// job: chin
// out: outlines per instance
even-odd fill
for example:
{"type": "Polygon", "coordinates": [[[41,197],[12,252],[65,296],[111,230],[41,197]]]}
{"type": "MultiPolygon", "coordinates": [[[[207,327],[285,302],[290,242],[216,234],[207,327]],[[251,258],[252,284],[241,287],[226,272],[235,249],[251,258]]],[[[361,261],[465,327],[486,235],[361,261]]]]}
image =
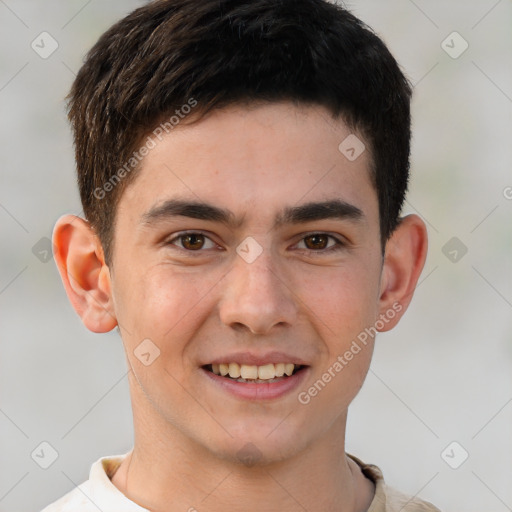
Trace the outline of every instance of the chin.
{"type": "Polygon", "coordinates": [[[226,430],[233,436],[225,438],[215,447],[209,446],[210,451],[220,458],[231,462],[249,467],[266,465],[282,461],[293,457],[301,448],[306,446],[304,432],[299,435],[290,431],[290,428],[285,428],[282,417],[277,421],[262,422],[258,425],[249,426],[245,422],[232,427],[225,425],[226,430]]]}

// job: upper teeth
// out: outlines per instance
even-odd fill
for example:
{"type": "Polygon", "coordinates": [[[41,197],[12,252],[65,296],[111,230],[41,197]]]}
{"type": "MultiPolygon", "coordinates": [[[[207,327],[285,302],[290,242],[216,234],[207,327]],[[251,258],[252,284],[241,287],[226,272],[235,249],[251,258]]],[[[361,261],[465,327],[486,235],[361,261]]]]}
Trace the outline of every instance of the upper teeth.
{"type": "Polygon", "coordinates": [[[258,379],[269,380],[277,377],[281,377],[285,374],[290,377],[294,371],[295,365],[292,363],[282,363],[274,364],[270,363],[262,366],[249,365],[234,363],[224,364],[212,364],[212,369],[213,373],[223,376],[228,375],[233,378],[254,379],[258,379]]]}

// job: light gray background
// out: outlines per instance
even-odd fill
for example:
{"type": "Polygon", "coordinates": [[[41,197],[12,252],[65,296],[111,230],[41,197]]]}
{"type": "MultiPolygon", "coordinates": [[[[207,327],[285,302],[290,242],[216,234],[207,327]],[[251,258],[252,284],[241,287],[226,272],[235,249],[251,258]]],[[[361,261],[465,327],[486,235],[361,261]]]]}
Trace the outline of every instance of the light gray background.
{"type": "MultiPolygon", "coordinates": [[[[369,376],[349,415],[347,450],[364,460],[381,466],[388,484],[431,501],[446,512],[512,511],[512,341],[512,187],[512,89],[512,1],[352,0],[346,5],[381,35],[415,85],[414,115],[413,173],[406,211],[419,213],[429,225],[430,254],[411,308],[395,331],[380,336],[369,376]],[[457,59],[450,57],[441,45],[454,30],[470,45],[457,59]],[[447,452],[452,466],[466,449],[470,457],[457,469],[452,469],[440,455],[453,440],[460,444],[447,452]],[[453,262],[442,251],[451,237],[459,239],[458,261],[453,262]],[[460,259],[462,243],[469,251],[460,259]]],[[[85,53],[109,25],[144,2],[84,0],[0,0],[0,72],[1,152],[0,218],[2,234],[0,277],[1,338],[0,385],[0,512],[38,510],[86,479],[91,464],[100,457],[129,451],[132,441],[131,413],[122,344],[116,332],[100,336],[87,331],[67,301],[53,259],[44,264],[32,251],[33,246],[51,233],[54,222],[63,212],[81,213],[75,181],[71,134],[65,116],[63,100],[85,53]],[[51,56],[43,60],[30,46],[43,30],[49,32],[60,46],[51,56]],[[30,456],[44,440],[58,452],[58,459],[45,471],[30,456]]],[[[456,35],[445,42],[457,52],[463,43],[456,35]]]]}

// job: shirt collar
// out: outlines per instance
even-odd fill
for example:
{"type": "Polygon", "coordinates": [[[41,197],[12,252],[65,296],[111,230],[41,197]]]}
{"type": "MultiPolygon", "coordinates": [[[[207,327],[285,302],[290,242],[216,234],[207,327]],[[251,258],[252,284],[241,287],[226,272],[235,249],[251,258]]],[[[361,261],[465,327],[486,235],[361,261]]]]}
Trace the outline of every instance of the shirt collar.
{"type": "Polygon", "coordinates": [[[122,509],[125,512],[149,512],[147,509],[143,508],[127,498],[111,481],[112,477],[127,454],[119,455],[103,457],[98,460],[92,465],[89,476],[90,488],[90,500],[103,512],[118,512],[122,509]]]}
{"type": "MultiPolygon", "coordinates": [[[[128,454],[103,457],[99,458],[92,466],[89,474],[90,494],[89,498],[98,508],[102,512],[117,512],[122,508],[123,512],[151,512],[128,499],[112,482],[111,479],[119,467],[122,462],[128,454]]],[[[351,454],[346,454],[360,467],[363,474],[375,484],[375,495],[368,512],[380,512],[385,511],[386,503],[384,488],[384,480],[381,470],[376,466],[371,464],[367,464],[351,454]]]]}

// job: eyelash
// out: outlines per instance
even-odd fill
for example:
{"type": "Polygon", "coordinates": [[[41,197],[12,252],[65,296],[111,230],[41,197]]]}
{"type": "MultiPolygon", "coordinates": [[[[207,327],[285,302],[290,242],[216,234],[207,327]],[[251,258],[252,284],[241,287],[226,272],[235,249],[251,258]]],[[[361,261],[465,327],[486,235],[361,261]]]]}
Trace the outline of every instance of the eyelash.
{"type": "MultiPolygon", "coordinates": [[[[335,236],[322,232],[313,232],[302,237],[299,243],[309,237],[317,235],[327,236],[329,238],[335,241],[335,245],[332,246],[325,249],[320,249],[316,250],[312,249],[304,249],[313,255],[319,255],[319,256],[332,253],[337,252],[345,248],[346,244],[335,236]]],[[[178,234],[168,241],[165,245],[175,245],[173,242],[182,238],[188,235],[201,235],[215,244],[205,233],[198,231],[186,231],[178,234]]],[[[186,249],[182,247],[177,247],[180,249],[191,254],[205,252],[202,248],[195,251],[186,249]]]]}

